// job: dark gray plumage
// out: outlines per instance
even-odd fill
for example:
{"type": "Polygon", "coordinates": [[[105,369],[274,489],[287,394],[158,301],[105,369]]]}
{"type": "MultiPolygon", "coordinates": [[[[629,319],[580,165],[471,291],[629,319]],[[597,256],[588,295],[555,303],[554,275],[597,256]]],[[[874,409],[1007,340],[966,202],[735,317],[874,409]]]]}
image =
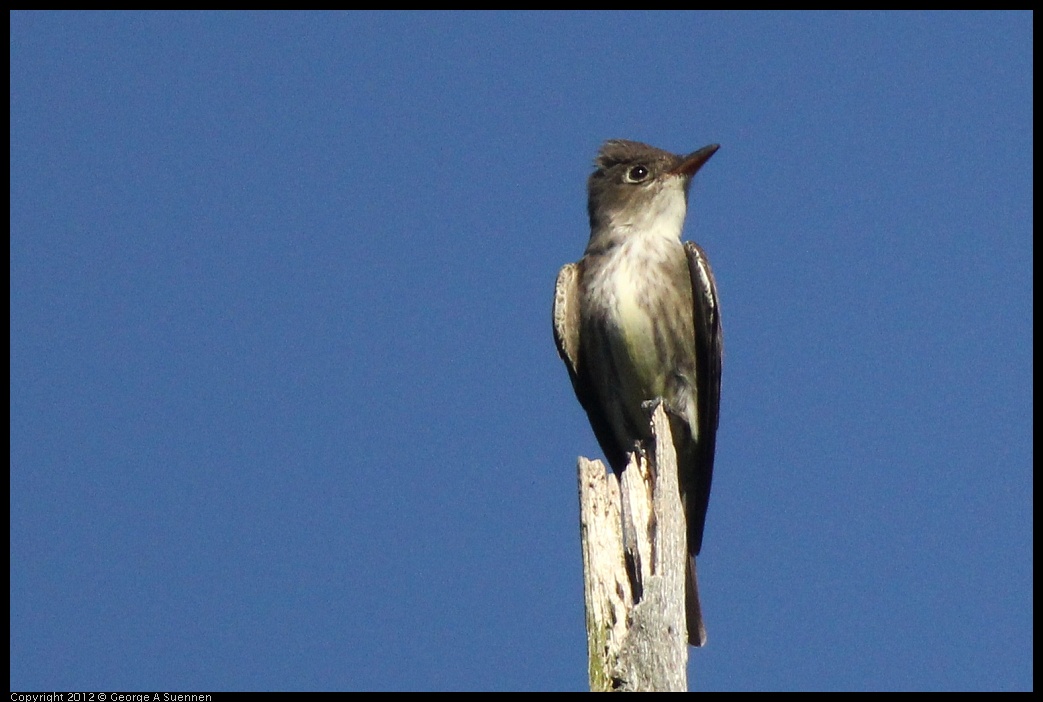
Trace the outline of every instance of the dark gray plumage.
{"type": "Polygon", "coordinates": [[[691,178],[719,147],[712,145],[681,157],[635,141],[612,140],[603,144],[588,182],[588,210],[592,232],[582,260],[562,268],[557,279],[553,314],[555,342],[606,459],[615,471],[621,472],[635,446],[651,437],[646,403],[661,398],[670,417],[678,459],[680,487],[686,515],[691,568],[687,588],[689,643],[700,647],[705,639],[694,561],[701,548],[712,475],[719,410],[722,340],[716,284],[705,253],[696,243],[680,241],[691,178]]]}

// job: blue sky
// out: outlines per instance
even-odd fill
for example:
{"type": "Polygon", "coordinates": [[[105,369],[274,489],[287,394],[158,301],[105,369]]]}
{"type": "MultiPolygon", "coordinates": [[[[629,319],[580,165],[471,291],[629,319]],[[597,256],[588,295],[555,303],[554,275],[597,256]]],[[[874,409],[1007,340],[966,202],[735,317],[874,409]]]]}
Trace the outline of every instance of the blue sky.
{"type": "Polygon", "coordinates": [[[1032,17],[1029,13],[873,14],[137,14],[11,14],[11,689],[24,690],[585,690],[586,660],[575,457],[600,453],[552,343],[549,306],[557,268],[580,257],[587,239],[585,179],[603,139],[632,138],[677,152],[722,144],[693,185],[685,236],[703,244],[715,268],[723,311],[725,354],[718,455],[699,574],[710,645],[690,655],[690,687],[699,690],[1023,690],[1032,688],[1032,17]]]}

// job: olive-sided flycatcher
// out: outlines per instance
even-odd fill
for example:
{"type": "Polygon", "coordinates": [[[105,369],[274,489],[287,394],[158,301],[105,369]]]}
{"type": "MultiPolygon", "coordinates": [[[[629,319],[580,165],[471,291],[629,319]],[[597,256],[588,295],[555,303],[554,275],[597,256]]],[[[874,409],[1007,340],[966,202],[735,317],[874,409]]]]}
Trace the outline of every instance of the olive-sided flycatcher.
{"type": "Polygon", "coordinates": [[[696,243],[680,241],[692,177],[719,148],[715,143],[683,157],[634,141],[610,140],[601,147],[588,183],[589,241],[581,261],[564,266],[557,277],[553,314],[555,342],[606,459],[618,474],[626,467],[629,454],[651,436],[648,403],[661,399],[669,416],[678,459],[680,491],[686,517],[690,566],[686,583],[686,607],[689,644],[701,647],[706,639],[697,589],[695,557],[700,551],[710,490],[718,423],[722,354],[722,338],[716,284],[704,251],[696,243]]]}

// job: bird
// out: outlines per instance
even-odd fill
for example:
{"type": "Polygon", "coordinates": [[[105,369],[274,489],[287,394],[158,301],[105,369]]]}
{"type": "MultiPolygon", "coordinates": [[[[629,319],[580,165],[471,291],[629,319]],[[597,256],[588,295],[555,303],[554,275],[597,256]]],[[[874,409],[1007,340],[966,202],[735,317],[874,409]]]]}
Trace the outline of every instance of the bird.
{"type": "Polygon", "coordinates": [[[716,143],[682,156],[636,141],[613,139],[601,145],[588,180],[589,239],[581,260],[563,266],[556,279],[553,310],[553,330],[556,347],[607,461],[618,475],[625,469],[631,452],[640,450],[651,437],[649,406],[661,401],[669,417],[678,461],[678,480],[685,517],[689,567],[686,576],[686,619],[689,645],[702,646],[706,641],[695,563],[702,544],[714,462],[719,416],[723,340],[716,282],[705,251],[694,242],[681,240],[692,178],[720,147],[716,143]]]}

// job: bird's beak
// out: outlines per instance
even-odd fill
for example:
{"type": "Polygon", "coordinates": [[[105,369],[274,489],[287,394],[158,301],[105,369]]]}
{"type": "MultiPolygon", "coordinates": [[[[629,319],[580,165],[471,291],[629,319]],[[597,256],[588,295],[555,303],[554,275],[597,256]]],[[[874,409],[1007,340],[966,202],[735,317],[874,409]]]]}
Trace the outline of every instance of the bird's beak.
{"type": "Polygon", "coordinates": [[[690,178],[710,159],[719,148],[719,144],[711,144],[700,149],[684,157],[680,164],[679,164],[669,172],[676,175],[683,175],[690,178]]]}

